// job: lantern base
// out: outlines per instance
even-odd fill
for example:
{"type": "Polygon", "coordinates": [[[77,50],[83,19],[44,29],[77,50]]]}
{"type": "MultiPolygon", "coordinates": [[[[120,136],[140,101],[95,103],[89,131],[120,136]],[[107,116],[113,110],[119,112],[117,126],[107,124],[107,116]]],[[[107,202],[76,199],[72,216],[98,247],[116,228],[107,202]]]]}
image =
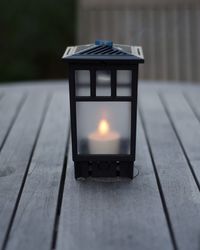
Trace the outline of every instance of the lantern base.
{"type": "MultiPolygon", "coordinates": [[[[129,148],[130,143],[127,139],[121,138],[119,142],[119,151],[118,153],[123,154],[127,154],[131,153],[129,152],[130,150],[130,146],[129,148]]],[[[82,139],[80,142],[80,150],[81,154],[91,154],[91,152],[89,148],[89,143],[88,139],[82,139]]],[[[107,152],[104,153],[107,154],[107,152]]]]}
{"type": "Polygon", "coordinates": [[[125,177],[133,179],[134,171],[134,162],[132,161],[107,161],[97,162],[93,161],[89,162],[84,161],[74,162],[75,172],[75,179],[79,178],[96,177],[125,177]]]}

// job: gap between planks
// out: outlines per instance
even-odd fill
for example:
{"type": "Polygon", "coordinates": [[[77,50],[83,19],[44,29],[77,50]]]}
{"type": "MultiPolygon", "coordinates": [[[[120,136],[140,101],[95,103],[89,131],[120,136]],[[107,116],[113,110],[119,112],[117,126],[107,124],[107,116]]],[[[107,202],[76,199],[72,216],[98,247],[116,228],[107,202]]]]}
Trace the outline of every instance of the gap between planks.
{"type": "Polygon", "coordinates": [[[20,249],[34,249],[39,247],[41,249],[48,249],[53,248],[56,240],[57,228],[57,224],[59,220],[60,206],[61,206],[63,183],[65,179],[65,163],[67,159],[67,155],[69,139],[69,111],[67,114],[66,101],[67,99],[63,93],[62,96],[56,94],[49,106],[37,143],[29,168],[29,170],[20,200],[19,204],[11,230],[9,240],[5,249],[12,249],[17,246],[20,249]],[[34,219],[34,213],[37,213],[37,219],[34,219]],[[49,228],[43,231],[45,225],[49,228]],[[44,213],[48,215],[43,218],[44,213]],[[49,187],[53,187],[50,192],[49,187]],[[37,194],[36,196],[32,196],[32,194],[37,194]],[[62,132],[65,128],[66,132],[62,132]],[[27,207],[31,203],[31,207],[27,207]],[[42,225],[38,225],[41,221],[42,225]],[[34,186],[38,183],[37,187],[34,186]],[[39,205],[40,209],[37,210],[39,205]]]}
{"type": "Polygon", "coordinates": [[[173,129],[178,141],[184,155],[188,165],[191,171],[192,175],[199,190],[200,190],[200,184],[197,176],[196,175],[191,162],[188,154],[186,149],[185,148],[183,141],[182,141],[177,128],[176,127],[175,123],[172,118],[172,115],[171,115],[165,99],[161,92],[158,93],[158,94],[165,111],[168,118],[173,129]]]}
{"type": "MultiPolygon", "coordinates": [[[[44,123],[45,117],[50,103],[51,97],[50,93],[48,96],[47,94],[47,99],[46,99],[42,114],[40,121],[38,130],[36,134],[36,135],[31,152],[26,169],[23,177],[21,186],[18,193],[17,197],[12,214],[9,222],[8,226],[3,242],[2,246],[2,250],[6,249],[7,242],[9,237],[10,229],[11,231],[12,226],[15,216],[20,200],[21,195],[25,184],[27,175],[35,149],[43,123],[44,123]]],[[[25,100],[24,101],[25,103],[25,100]]]]}
{"type": "Polygon", "coordinates": [[[198,204],[200,203],[198,189],[187,163],[187,161],[180,145],[176,134],[171,124],[158,94],[156,90],[148,92],[143,89],[143,93],[140,97],[141,106],[145,124],[145,131],[146,131],[155,164],[160,180],[168,211],[176,242],[178,248],[187,249],[190,245],[190,249],[198,249],[198,238],[199,230],[198,219],[195,220],[191,221],[190,217],[192,216],[198,218],[199,210],[198,204]],[[184,202],[184,206],[182,207],[182,202],[184,202]],[[153,111],[153,113],[149,113],[153,111]]]}
{"type": "Polygon", "coordinates": [[[198,120],[200,123],[200,112],[198,112],[194,104],[193,103],[194,99],[192,102],[190,95],[189,95],[185,92],[183,92],[183,94],[188,104],[193,112],[195,116],[198,120]]]}
{"type": "Polygon", "coordinates": [[[65,156],[64,158],[62,171],[60,184],[59,189],[57,205],[56,212],[55,220],[54,225],[52,240],[52,250],[56,249],[56,247],[58,231],[60,217],[62,202],[63,198],[64,188],[66,176],[67,167],[69,150],[70,140],[70,126],[69,128],[67,138],[67,140],[65,150],[65,156]]]}
{"type": "Polygon", "coordinates": [[[74,180],[74,168],[70,150],[69,155],[65,185],[57,240],[56,245],[56,250],[65,249],[122,249],[130,249],[133,245],[135,249],[149,249],[149,243],[155,249],[174,249],[170,236],[169,230],[159,193],[155,176],[145,138],[139,117],[138,118],[139,126],[137,139],[140,145],[137,151],[137,159],[136,164],[137,168],[141,167],[140,176],[132,181],[126,181],[109,183],[95,182],[94,180],[78,181],[74,180]],[[152,231],[152,225],[155,225],[152,231]]]}
{"type": "Polygon", "coordinates": [[[149,152],[155,175],[158,188],[160,196],[162,203],[162,204],[166,219],[168,225],[171,238],[174,249],[175,250],[179,249],[177,247],[177,246],[173,230],[172,225],[170,219],[169,213],[167,208],[165,199],[161,184],[154,159],[150,144],[146,128],[143,115],[142,116],[142,111],[139,105],[138,106],[138,110],[141,120],[141,122],[143,129],[149,152]]]}
{"type": "MultiPolygon", "coordinates": [[[[1,139],[2,141],[1,140],[0,151],[1,151],[12,128],[13,127],[16,120],[20,111],[22,108],[26,100],[27,96],[27,94],[23,94],[21,97],[21,99],[17,105],[16,110],[14,112],[13,116],[9,122],[8,128],[4,136],[5,137],[1,139]]],[[[4,100],[7,96],[8,95],[3,95],[2,94],[0,102],[4,101],[4,100]]]]}

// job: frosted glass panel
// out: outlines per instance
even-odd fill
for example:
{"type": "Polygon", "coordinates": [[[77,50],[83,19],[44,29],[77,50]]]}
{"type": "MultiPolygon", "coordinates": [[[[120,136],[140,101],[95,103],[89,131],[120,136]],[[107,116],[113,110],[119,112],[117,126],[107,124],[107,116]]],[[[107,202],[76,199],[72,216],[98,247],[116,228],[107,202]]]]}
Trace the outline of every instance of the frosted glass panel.
{"type": "Polygon", "coordinates": [[[96,95],[99,96],[111,96],[111,71],[107,70],[97,70],[96,73],[96,95]]]}
{"type": "Polygon", "coordinates": [[[132,71],[130,70],[117,70],[117,96],[131,96],[131,89],[132,75],[132,71]]]}
{"type": "Polygon", "coordinates": [[[130,148],[131,126],[131,102],[77,102],[76,106],[77,110],[77,130],[78,154],[130,154],[130,148]]]}
{"type": "Polygon", "coordinates": [[[76,70],[75,73],[75,78],[76,92],[76,96],[90,96],[90,71],[88,70],[76,70]]]}

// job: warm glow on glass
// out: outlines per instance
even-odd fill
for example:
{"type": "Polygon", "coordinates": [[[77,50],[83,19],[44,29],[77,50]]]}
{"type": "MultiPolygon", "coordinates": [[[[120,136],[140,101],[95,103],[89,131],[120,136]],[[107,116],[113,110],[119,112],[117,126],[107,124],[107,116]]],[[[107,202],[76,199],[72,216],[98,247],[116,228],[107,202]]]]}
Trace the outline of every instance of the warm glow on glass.
{"type": "Polygon", "coordinates": [[[106,119],[102,119],[99,124],[98,126],[98,130],[100,134],[100,135],[104,135],[108,134],[108,133],[110,129],[110,127],[108,121],[106,119]]]}

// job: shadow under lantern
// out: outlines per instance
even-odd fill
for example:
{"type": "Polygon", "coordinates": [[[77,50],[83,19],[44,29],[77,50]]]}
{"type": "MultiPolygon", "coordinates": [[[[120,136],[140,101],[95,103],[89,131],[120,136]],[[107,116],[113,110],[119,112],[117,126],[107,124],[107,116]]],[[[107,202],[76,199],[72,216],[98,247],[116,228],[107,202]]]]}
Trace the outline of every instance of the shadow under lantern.
{"type": "Polygon", "coordinates": [[[69,77],[70,103],[72,143],[72,153],[75,169],[75,178],[84,177],[126,177],[133,178],[134,163],[135,157],[136,131],[137,105],[138,67],[138,63],[144,63],[142,47],[114,44],[110,41],[98,40],[93,44],[84,45],[80,46],[69,47],[68,46],[62,58],[68,63],[69,77]]]}

